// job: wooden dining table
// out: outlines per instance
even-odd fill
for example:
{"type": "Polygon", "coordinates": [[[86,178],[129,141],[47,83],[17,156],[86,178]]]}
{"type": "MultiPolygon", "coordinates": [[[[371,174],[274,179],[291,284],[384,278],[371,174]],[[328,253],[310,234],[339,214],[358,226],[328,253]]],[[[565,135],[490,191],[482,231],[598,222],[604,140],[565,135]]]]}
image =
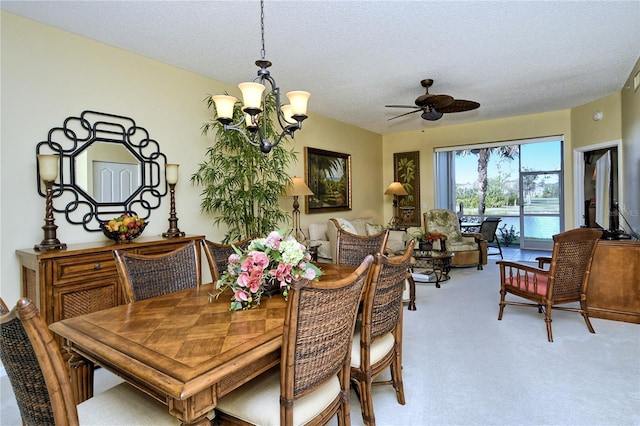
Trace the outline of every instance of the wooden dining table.
{"type": "MultiPolygon", "coordinates": [[[[257,308],[241,311],[229,311],[231,293],[225,293],[216,298],[210,296],[218,291],[212,283],[193,288],[59,321],[50,325],[51,330],[66,339],[66,346],[71,355],[69,362],[72,386],[78,403],[93,395],[93,368],[98,365],[114,373],[141,390],[167,405],[168,411],[185,425],[209,425],[206,415],[215,407],[219,398],[279,363],[286,301],[280,294],[263,298],[257,308]]],[[[323,272],[321,280],[335,280],[347,277],[356,267],[327,264],[319,264],[323,272]]]]}

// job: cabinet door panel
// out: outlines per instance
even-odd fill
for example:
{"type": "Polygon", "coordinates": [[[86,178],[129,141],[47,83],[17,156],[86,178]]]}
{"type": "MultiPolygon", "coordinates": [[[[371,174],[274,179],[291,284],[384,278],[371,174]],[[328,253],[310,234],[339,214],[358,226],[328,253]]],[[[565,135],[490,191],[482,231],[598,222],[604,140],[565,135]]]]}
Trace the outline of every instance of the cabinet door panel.
{"type": "Polygon", "coordinates": [[[120,295],[119,282],[115,276],[111,278],[103,281],[90,281],[84,284],[62,287],[54,292],[54,317],[53,321],[57,321],[82,315],[116,306],[120,304],[120,295]]]}

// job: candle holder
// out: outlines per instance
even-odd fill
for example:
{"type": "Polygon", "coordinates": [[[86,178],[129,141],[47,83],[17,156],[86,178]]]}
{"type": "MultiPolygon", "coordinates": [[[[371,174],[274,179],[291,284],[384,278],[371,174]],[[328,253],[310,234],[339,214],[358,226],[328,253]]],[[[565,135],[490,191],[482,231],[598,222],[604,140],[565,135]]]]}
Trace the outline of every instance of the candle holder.
{"type": "Polygon", "coordinates": [[[45,250],[66,249],[67,245],[59,241],[56,235],[57,227],[53,214],[53,205],[52,201],[53,183],[57,177],[58,173],[58,155],[47,155],[41,154],[37,156],[38,158],[38,173],[40,177],[45,184],[46,192],[45,224],[42,228],[44,232],[44,238],[41,243],[34,246],[34,249],[40,251],[45,250]]]}
{"type": "Polygon", "coordinates": [[[180,230],[177,225],[178,220],[175,208],[175,187],[178,177],[178,164],[166,164],[165,168],[166,180],[170,188],[170,206],[169,229],[161,235],[165,238],[173,238],[185,236],[185,233],[180,230]]]}

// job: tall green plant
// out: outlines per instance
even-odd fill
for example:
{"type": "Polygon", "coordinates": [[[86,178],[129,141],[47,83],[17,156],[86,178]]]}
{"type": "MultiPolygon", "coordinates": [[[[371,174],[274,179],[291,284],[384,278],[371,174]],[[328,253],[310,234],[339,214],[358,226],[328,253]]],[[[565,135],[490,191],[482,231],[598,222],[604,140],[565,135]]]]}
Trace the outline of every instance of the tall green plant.
{"type": "MultiPolygon", "coordinates": [[[[192,184],[205,187],[202,192],[201,211],[215,215],[213,222],[218,227],[225,223],[227,230],[223,242],[236,241],[254,235],[267,235],[270,231],[277,230],[281,224],[287,220],[289,215],[280,209],[278,200],[290,179],[285,172],[291,162],[297,158],[293,148],[288,149],[284,146],[288,141],[284,139],[266,155],[261,152],[259,148],[250,144],[239,132],[231,130],[224,132],[223,125],[214,119],[202,125],[202,134],[215,133],[215,142],[207,151],[205,161],[199,164],[199,170],[190,177],[192,184]]],[[[266,138],[271,141],[275,141],[279,135],[274,128],[275,98],[271,95],[266,98],[264,115],[266,113],[266,138]]],[[[235,104],[233,121],[237,122],[244,114],[241,109],[241,102],[235,104]]],[[[215,104],[209,95],[205,100],[210,110],[215,110],[215,104]]]]}

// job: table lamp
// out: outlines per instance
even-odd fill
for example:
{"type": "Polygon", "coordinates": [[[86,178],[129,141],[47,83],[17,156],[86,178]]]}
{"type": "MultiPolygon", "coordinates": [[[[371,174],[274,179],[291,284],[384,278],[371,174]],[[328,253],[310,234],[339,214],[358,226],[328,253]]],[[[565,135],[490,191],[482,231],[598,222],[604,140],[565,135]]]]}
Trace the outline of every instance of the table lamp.
{"type": "Polygon", "coordinates": [[[166,181],[170,188],[170,206],[169,229],[161,235],[165,238],[183,237],[186,234],[178,229],[177,225],[178,219],[176,215],[175,204],[175,188],[178,178],[178,170],[179,164],[165,164],[165,175],[166,181]]]}
{"type": "Polygon", "coordinates": [[[389,223],[389,227],[395,227],[400,226],[401,222],[398,216],[398,196],[408,195],[408,193],[404,187],[400,182],[392,182],[384,192],[385,195],[393,195],[393,216],[389,223]]]}
{"type": "Polygon", "coordinates": [[[44,183],[46,188],[46,206],[45,225],[41,227],[44,231],[44,238],[40,244],[34,246],[35,251],[36,250],[66,249],[66,244],[62,243],[57,239],[56,232],[58,226],[54,224],[52,197],[52,193],[53,183],[58,175],[58,167],[59,155],[37,154],[38,164],[38,174],[40,178],[44,183]]]}
{"type": "Polygon", "coordinates": [[[293,196],[293,210],[292,214],[293,224],[292,232],[297,240],[301,242],[306,240],[306,236],[300,226],[300,214],[298,198],[300,196],[305,196],[314,195],[308,186],[307,186],[302,178],[294,176],[286,187],[284,192],[288,196],[293,196]]]}

